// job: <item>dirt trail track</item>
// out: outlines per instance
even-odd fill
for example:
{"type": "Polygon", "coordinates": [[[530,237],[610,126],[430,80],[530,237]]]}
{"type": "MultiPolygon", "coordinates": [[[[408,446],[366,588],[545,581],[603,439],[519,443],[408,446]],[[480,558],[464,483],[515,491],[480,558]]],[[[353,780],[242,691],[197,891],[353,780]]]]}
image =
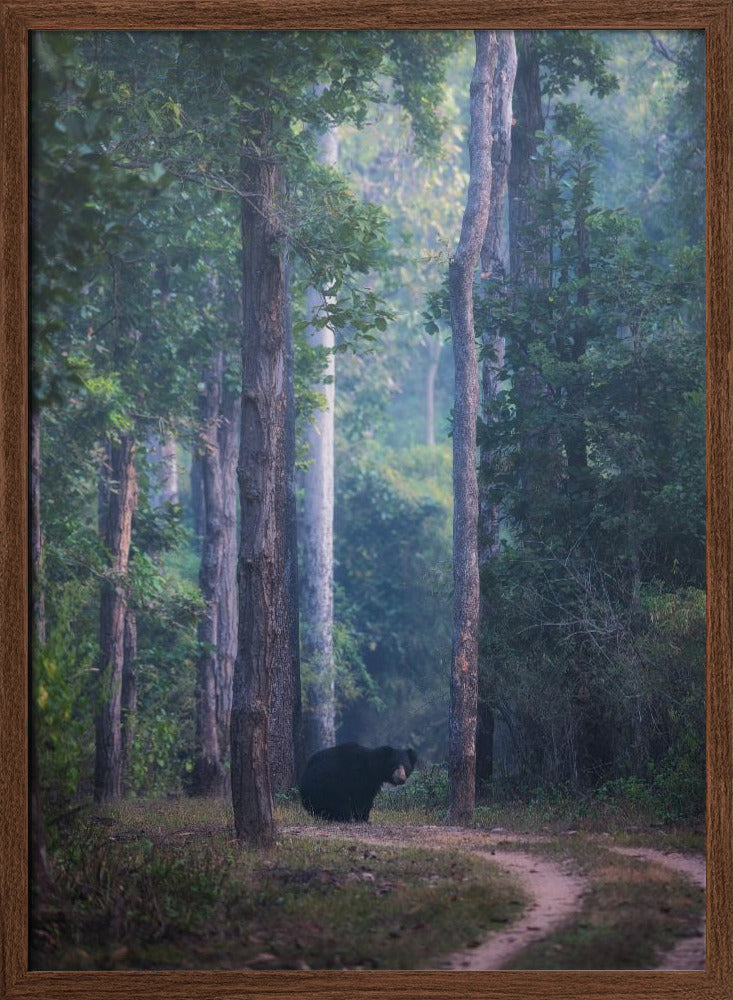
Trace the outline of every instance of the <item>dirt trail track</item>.
{"type": "MultiPolygon", "coordinates": [[[[705,891],[706,885],[706,858],[696,855],[686,855],[672,852],[668,853],[648,848],[615,846],[610,848],[616,853],[653,862],[671,868],[688,876],[693,882],[705,891]]],[[[706,917],[703,913],[696,936],[680,939],[670,951],[660,957],[657,969],[664,971],[704,971],[706,966],[706,917]]]]}
{"type": "MultiPolygon", "coordinates": [[[[518,842],[530,844],[547,838],[503,833],[486,833],[454,827],[423,826],[405,827],[380,827],[368,825],[340,825],[319,826],[317,834],[337,839],[351,839],[370,844],[401,847],[414,846],[462,850],[487,858],[515,877],[532,900],[520,918],[504,930],[492,933],[480,946],[446,956],[439,968],[466,971],[495,970],[503,967],[525,948],[561,927],[579,907],[586,883],[565,866],[544,859],[537,855],[510,850],[502,852],[502,846],[518,842]]],[[[706,881],[704,857],[665,852],[649,848],[621,847],[608,844],[603,846],[616,853],[669,867],[685,875],[705,890],[706,881]]],[[[697,971],[705,969],[705,919],[703,915],[697,936],[681,939],[668,953],[660,955],[655,969],[667,971],[697,971]]],[[[313,826],[288,828],[282,832],[299,835],[316,832],[313,826]]]]}

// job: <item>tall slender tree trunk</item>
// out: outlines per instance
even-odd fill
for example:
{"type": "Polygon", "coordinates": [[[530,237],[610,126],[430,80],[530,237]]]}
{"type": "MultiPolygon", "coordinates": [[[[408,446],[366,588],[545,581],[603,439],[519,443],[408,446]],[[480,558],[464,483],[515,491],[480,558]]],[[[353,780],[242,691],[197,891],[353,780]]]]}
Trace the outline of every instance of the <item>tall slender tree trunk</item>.
{"type": "MultiPolygon", "coordinates": [[[[239,619],[238,652],[234,673],[231,724],[232,793],[236,836],[253,844],[267,845],[274,839],[273,803],[269,769],[269,713],[272,679],[283,651],[286,626],[285,559],[285,426],[286,404],[285,365],[285,288],[283,262],[275,244],[284,237],[278,217],[284,194],[284,178],[275,158],[248,148],[242,158],[242,207],[244,320],[242,342],[243,389],[239,479],[242,526],[237,572],[239,619]]],[[[268,135],[272,124],[260,119],[261,134],[268,135]]]]}
{"type": "MultiPolygon", "coordinates": [[[[302,613],[301,624],[303,661],[307,668],[309,680],[306,691],[307,715],[305,721],[305,741],[308,754],[335,744],[335,691],[333,633],[333,554],[335,361],[333,352],[335,337],[332,327],[313,322],[305,334],[309,344],[328,352],[323,382],[313,387],[324,397],[325,405],[315,413],[307,434],[310,464],[303,477],[304,487],[302,613]]],[[[319,139],[319,161],[334,167],[339,153],[335,129],[329,129],[319,139]]],[[[306,315],[315,316],[321,303],[321,296],[329,291],[309,288],[306,294],[306,315]]]]}
{"type": "MultiPolygon", "coordinates": [[[[513,97],[513,124],[511,138],[511,156],[508,175],[509,260],[512,283],[546,287],[551,281],[551,252],[540,258],[534,248],[534,228],[539,225],[534,196],[546,183],[537,164],[538,135],[545,127],[541,88],[541,61],[536,42],[536,32],[532,30],[516,31],[517,65],[513,97]]],[[[561,475],[558,459],[559,443],[556,432],[530,426],[519,429],[518,446],[522,492],[522,504],[526,511],[525,521],[532,526],[537,523],[548,491],[554,490],[561,475]]],[[[521,401],[522,413],[532,412],[548,389],[539,374],[527,366],[515,374],[516,391],[521,401]]]]}
{"type": "Polygon", "coordinates": [[[241,392],[231,392],[225,381],[222,386],[222,397],[218,437],[222,487],[222,564],[219,593],[216,687],[216,714],[221,756],[229,752],[233,673],[237,652],[237,604],[236,571],[238,538],[237,533],[237,513],[236,472],[239,455],[241,411],[241,392]]]}
{"type": "MultiPolygon", "coordinates": [[[[41,449],[42,427],[40,409],[33,405],[30,416],[30,484],[32,595],[32,625],[33,651],[37,656],[46,641],[46,628],[43,569],[43,537],[41,513],[41,449]]],[[[38,768],[38,737],[36,687],[37,676],[35,676],[32,691],[31,733],[29,752],[30,758],[31,860],[31,875],[39,902],[45,899],[52,877],[47,854],[46,839],[41,800],[40,779],[38,768]]]]}
{"type": "Polygon", "coordinates": [[[45,600],[43,566],[43,540],[41,510],[41,442],[42,430],[40,409],[33,405],[30,416],[30,482],[31,528],[32,602],[34,636],[40,646],[46,642],[45,600]]]}
{"type": "Polygon", "coordinates": [[[100,609],[100,653],[99,684],[95,717],[95,752],[94,801],[108,801],[119,799],[122,793],[123,742],[122,737],[122,691],[127,611],[127,584],[133,516],[137,498],[137,485],[134,461],[135,443],[131,434],[123,434],[119,441],[111,444],[108,453],[109,462],[103,473],[102,493],[105,499],[104,526],[105,545],[110,558],[109,577],[103,582],[100,609]]]}
{"type": "Polygon", "coordinates": [[[442,349],[442,344],[437,333],[431,336],[426,334],[424,340],[428,355],[428,363],[425,382],[425,442],[428,447],[434,447],[435,443],[435,387],[442,349]]]}
{"type": "Polygon", "coordinates": [[[158,434],[150,432],[147,436],[146,445],[148,462],[151,468],[148,497],[151,507],[163,507],[166,503],[179,504],[178,466],[177,449],[175,437],[171,434],[162,437],[158,434]]]}
{"type": "Polygon", "coordinates": [[[286,401],[285,461],[286,465],[285,558],[286,609],[286,635],[287,645],[282,662],[273,679],[270,709],[270,768],[272,785],[275,791],[285,791],[296,784],[302,762],[303,748],[300,653],[298,549],[297,507],[295,466],[296,448],[293,329],[290,302],[291,265],[285,263],[286,303],[285,325],[286,401]]]}
{"type": "Polygon", "coordinates": [[[192,790],[195,795],[208,796],[219,795],[223,792],[224,774],[221,759],[217,710],[218,633],[224,548],[224,524],[222,474],[218,441],[223,363],[223,351],[218,349],[205,378],[205,390],[200,399],[201,430],[199,436],[199,455],[202,470],[204,518],[204,529],[199,581],[205,608],[198,627],[198,646],[196,689],[196,738],[192,790]]]}
{"type": "Polygon", "coordinates": [[[135,664],[137,656],[137,623],[135,609],[127,605],[125,617],[121,703],[122,751],[122,782],[123,794],[127,795],[131,789],[131,758],[137,718],[137,707],[138,691],[135,664]]]}
{"type": "Polygon", "coordinates": [[[531,30],[516,31],[517,62],[513,96],[513,125],[511,135],[511,155],[508,173],[509,203],[508,207],[510,272],[514,280],[537,278],[531,251],[526,245],[528,227],[533,223],[534,207],[527,193],[537,186],[536,156],[540,140],[536,133],[543,131],[545,123],[541,98],[540,59],[535,40],[535,32],[531,30]]]}
{"type": "Polygon", "coordinates": [[[478,494],[476,460],[476,423],[478,412],[478,374],[473,311],[473,281],[489,216],[492,169],[491,158],[491,120],[494,76],[498,55],[497,32],[480,30],[475,32],[476,58],[471,86],[470,163],[469,187],[459,242],[449,270],[451,317],[455,366],[455,400],[453,434],[453,458],[454,512],[453,541],[454,600],[449,736],[450,816],[453,822],[467,822],[472,817],[475,801],[475,753],[479,608],[478,540],[478,494]]]}
{"type": "MultiPolygon", "coordinates": [[[[512,31],[499,31],[498,36],[499,51],[494,79],[491,131],[492,135],[492,172],[489,217],[481,251],[481,278],[501,281],[503,295],[509,266],[508,247],[504,231],[504,218],[508,186],[508,174],[511,156],[512,98],[517,65],[517,56],[514,35],[512,31]]],[[[486,569],[499,550],[499,534],[500,512],[491,492],[496,473],[497,454],[492,441],[493,407],[500,388],[499,375],[504,365],[505,351],[505,338],[494,329],[487,328],[481,331],[482,350],[481,381],[482,385],[478,544],[480,573],[486,569]]],[[[491,664],[484,662],[479,675],[476,750],[476,783],[490,781],[493,774],[493,745],[494,721],[491,694],[491,664]]],[[[481,601],[480,635],[485,636],[489,631],[491,610],[484,595],[481,601]]]]}

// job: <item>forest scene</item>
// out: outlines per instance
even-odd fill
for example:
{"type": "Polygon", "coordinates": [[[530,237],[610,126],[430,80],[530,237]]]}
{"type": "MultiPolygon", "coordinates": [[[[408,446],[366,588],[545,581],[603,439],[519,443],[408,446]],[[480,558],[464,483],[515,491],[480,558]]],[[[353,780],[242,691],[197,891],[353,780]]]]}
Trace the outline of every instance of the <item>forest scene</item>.
{"type": "Polygon", "coordinates": [[[469,969],[705,969],[706,500],[705,35],[703,31],[34,31],[31,35],[30,173],[31,845],[30,969],[464,970],[469,969]]]}

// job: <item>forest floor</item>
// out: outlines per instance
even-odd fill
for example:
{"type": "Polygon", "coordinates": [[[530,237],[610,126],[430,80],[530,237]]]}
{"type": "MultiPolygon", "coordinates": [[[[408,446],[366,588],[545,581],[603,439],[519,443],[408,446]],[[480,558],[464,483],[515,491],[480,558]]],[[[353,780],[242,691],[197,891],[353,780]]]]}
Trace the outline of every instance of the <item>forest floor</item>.
{"type": "MultiPolygon", "coordinates": [[[[475,971],[526,967],[519,958],[534,945],[539,955],[549,948],[562,952],[565,948],[558,933],[588,930],[588,907],[582,904],[592,896],[590,875],[597,884],[599,873],[605,882],[619,882],[643,879],[688,882],[688,897],[700,896],[692,888],[706,892],[706,862],[704,856],[639,846],[625,846],[608,842],[605,837],[594,837],[590,842],[611,855],[632,860],[632,867],[612,864],[600,872],[585,870],[572,848],[562,860],[541,856],[548,849],[556,855],[557,840],[546,836],[522,834],[512,836],[504,829],[487,832],[435,825],[389,826],[319,824],[316,828],[312,826],[287,828],[283,833],[350,839],[349,834],[362,843],[395,847],[423,843],[431,848],[457,850],[492,861],[517,880],[529,901],[520,917],[503,930],[494,930],[482,941],[474,941],[471,947],[446,955],[436,963],[437,969],[475,971]]],[[[683,934],[670,948],[655,946],[650,963],[639,967],[667,971],[704,971],[706,958],[706,928],[704,907],[696,922],[687,921],[683,934]]],[[[670,912],[671,908],[662,902],[660,912],[670,912]]],[[[565,955],[559,967],[570,968],[565,955]]]]}
{"type": "Polygon", "coordinates": [[[697,970],[705,968],[705,834],[694,828],[616,827],[611,835],[593,822],[584,829],[563,829],[559,816],[543,829],[534,814],[511,812],[512,826],[457,828],[436,821],[437,813],[376,807],[369,824],[318,823],[294,801],[279,804],[277,843],[267,852],[244,848],[233,839],[231,807],[223,801],[181,798],[131,801],[103,810],[84,810],[57,836],[51,852],[55,878],[51,892],[33,908],[32,969],[432,969],[462,970],[521,969],[646,969],[697,970]]]}

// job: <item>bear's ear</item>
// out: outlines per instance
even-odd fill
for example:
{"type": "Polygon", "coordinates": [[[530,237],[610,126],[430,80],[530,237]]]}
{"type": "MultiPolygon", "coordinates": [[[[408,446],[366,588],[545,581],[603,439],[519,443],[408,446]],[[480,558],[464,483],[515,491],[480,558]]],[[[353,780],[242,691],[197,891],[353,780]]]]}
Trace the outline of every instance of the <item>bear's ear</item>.
{"type": "Polygon", "coordinates": [[[411,769],[414,769],[417,760],[417,756],[415,752],[412,748],[408,748],[407,752],[410,763],[411,769]]]}

